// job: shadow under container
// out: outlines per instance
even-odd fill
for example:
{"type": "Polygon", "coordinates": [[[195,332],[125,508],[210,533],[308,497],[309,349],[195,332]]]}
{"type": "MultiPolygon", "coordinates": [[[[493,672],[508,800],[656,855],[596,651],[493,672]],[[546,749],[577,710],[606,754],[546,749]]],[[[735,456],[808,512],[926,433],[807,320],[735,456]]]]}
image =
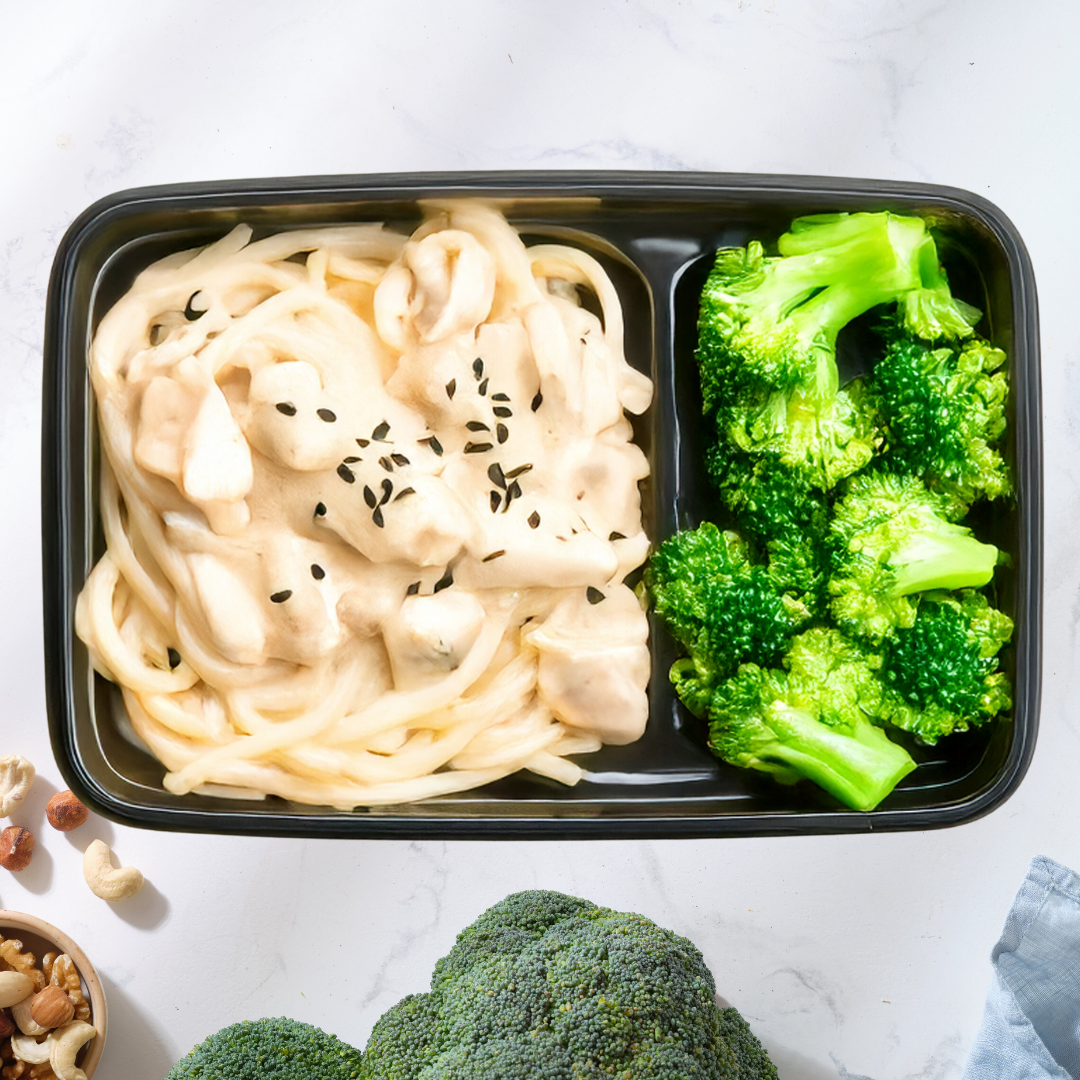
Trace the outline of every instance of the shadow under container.
{"type": "MultiPolygon", "coordinates": [[[[97,812],[128,825],[185,831],[277,835],[408,838],[636,838],[841,833],[934,828],[970,821],[1000,805],[1019,785],[1034,751],[1040,699],[1042,487],[1038,319],[1034,277],[1023,242],[1009,220],[987,200],[962,190],[909,183],[800,177],[678,173],[550,173],[387,175],[261,180],[179,185],[120,192],[91,206],[67,231],[56,257],[48,293],[43,401],[42,494],[46,678],[50,734],[65,781],[97,812]],[[654,542],[716,516],[718,507],[703,466],[707,442],[694,362],[698,297],[716,249],[758,239],[772,245],[796,216],[823,212],[888,210],[930,219],[954,294],[985,312],[978,331],[1007,352],[1011,392],[1006,453],[1015,481],[1015,501],[978,508],[976,533],[1010,555],[994,576],[994,602],[1013,618],[1017,629],[1001,660],[1014,688],[1013,715],[930,747],[909,746],[919,765],[876,811],[851,812],[808,783],[787,787],[719,761],[707,750],[704,727],[678,703],[666,674],[678,651],[657,620],[652,619],[649,729],[639,742],[579,758],[588,778],[572,789],[523,772],[479,789],[406,805],[338,811],[279,800],[241,801],[206,795],[175,796],[162,789],[163,766],[134,740],[118,689],[94,673],[73,629],[75,600],[104,545],[97,509],[98,447],[86,359],[94,328],[144,267],[167,254],[212,242],[242,221],[254,227],[256,237],[285,229],[377,220],[408,233],[422,220],[421,199],[494,199],[527,243],[556,241],[582,247],[601,261],[619,292],[625,316],[627,359],[655,382],[654,406],[635,422],[635,437],[649,458],[653,474],[642,486],[644,523],[654,542]]],[[[837,346],[842,376],[850,377],[868,368],[859,337],[844,331],[837,346]]]]}

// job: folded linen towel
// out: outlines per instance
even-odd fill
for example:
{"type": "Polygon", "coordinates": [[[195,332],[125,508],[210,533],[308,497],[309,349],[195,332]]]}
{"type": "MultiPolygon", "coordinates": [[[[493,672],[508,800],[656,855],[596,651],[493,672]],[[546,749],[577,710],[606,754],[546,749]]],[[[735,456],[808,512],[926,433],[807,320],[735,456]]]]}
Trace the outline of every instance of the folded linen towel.
{"type": "Polygon", "coordinates": [[[1035,857],[1013,903],[1000,940],[991,954],[994,974],[984,1016],[960,1080],[1080,1080],[1080,876],[1049,858],[1035,857]]]}

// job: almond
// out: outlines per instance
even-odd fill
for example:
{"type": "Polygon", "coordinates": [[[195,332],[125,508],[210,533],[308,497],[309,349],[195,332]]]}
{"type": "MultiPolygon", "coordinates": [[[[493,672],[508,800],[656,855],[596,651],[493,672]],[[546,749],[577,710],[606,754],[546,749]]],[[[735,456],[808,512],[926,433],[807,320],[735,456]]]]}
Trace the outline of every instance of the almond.
{"type": "Polygon", "coordinates": [[[32,1019],[42,1027],[51,1029],[59,1027],[71,1021],[74,1016],[74,1005],[64,990],[57,986],[51,984],[36,994],[32,1001],[30,1011],[32,1019]]]}

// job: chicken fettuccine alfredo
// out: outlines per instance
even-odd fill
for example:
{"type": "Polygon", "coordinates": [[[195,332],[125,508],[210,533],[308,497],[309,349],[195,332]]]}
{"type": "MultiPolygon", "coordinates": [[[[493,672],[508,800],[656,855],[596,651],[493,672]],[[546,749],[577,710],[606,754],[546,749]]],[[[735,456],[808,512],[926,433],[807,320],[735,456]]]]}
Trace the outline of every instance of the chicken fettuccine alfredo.
{"type": "Polygon", "coordinates": [[[79,598],[76,627],[100,673],[120,685],[135,732],[167,768],[167,790],[266,794],[342,808],[409,801],[471,788],[524,768],[572,785],[582,774],[568,756],[636,740],[644,731],[649,660],[646,618],[624,577],[648,555],[637,486],[649,470],[626,417],[649,407],[653,385],[624,361],[619,298],[597,260],[573,247],[525,244],[495,209],[468,201],[426,205],[427,220],[410,238],[372,224],[292,231],[254,240],[242,225],[211,246],[171,256],[147,268],[101,322],[90,352],[102,447],[101,510],[107,547],[79,598]],[[602,319],[580,303],[591,291],[602,319]]]}

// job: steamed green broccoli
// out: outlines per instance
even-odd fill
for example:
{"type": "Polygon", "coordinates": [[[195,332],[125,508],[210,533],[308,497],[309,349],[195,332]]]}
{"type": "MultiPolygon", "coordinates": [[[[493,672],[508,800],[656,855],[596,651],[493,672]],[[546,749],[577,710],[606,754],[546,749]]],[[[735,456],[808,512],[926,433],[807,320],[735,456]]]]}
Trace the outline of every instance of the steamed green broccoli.
{"type": "Polygon", "coordinates": [[[775,1080],[776,1072],[750,1030],[717,1005],[713,978],[696,946],[639,915],[616,912],[558,892],[530,891],[511,895],[487,911],[460,934],[451,952],[436,964],[429,994],[410,996],[389,1010],[376,1024],[363,1057],[363,1080],[680,1080],[775,1080]]]}
{"type": "Polygon", "coordinates": [[[751,564],[746,546],[735,533],[721,531],[712,523],[705,523],[696,530],[680,532],[666,541],[653,555],[644,576],[656,610],[676,640],[687,650],[689,658],[675,663],[670,674],[678,692],[691,711],[701,715],[712,687],[733,673],[741,662],[754,661],[767,664],[781,656],[793,634],[809,617],[809,611],[799,599],[779,589],[765,566],[751,564]]]}
{"type": "Polygon", "coordinates": [[[753,664],[743,665],[736,676],[719,686],[709,698],[710,744],[719,757],[737,766],[767,772],[783,783],[808,778],[855,810],[873,810],[916,765],[907,752],[872,722],[881,716],[884,689],[878,677],[877,660],[832,629],[814,628],[795,638],[784,660],[786,670],[762,668],[753,664]]]}
{"type": "Polygon", "coordinates": [[[843,631],[878,643],[895,627],[912,627],[917,606],[911,595],[929,590],[980,587],[990,582],[998,559],[998,548],[975,539],[970,529],[949,521],[947,500],[929,491],[917,477],[877,471],[864,473],[850,479],[845,496],[834,505],[831,526],[833,570],[829,585],[833,618],[843,631]]]}
{"type": "Polygon", "coordinates": [[[922,742],[932,744],[945,735],[979,725],[1012,707],[1008,677],[999,670],[998,652],[1011,636],[1014,625],[1009,617],[992,607],[982,594],[965,589],[955,595],[933,593],[922,598],[913,626],[898,630],[886,644],[882,680],[899,698],[884,714],[890,724],[916,734],[922,742]]]}
{"type": "Polygon", "coordinates": [[[826,539],[828,531],[828,498],[810,482],[806,473],[785,465],[776,454],[745,454],[723,439],[711,448],[707,461],[708,470],[723,503],[735,515],[740,528],[753,537],[767,558],[770,579],[781,592],[798,594],[812,615],[822,615],[827,607],[827,583],[829,563],[826,539]]]}
{"type": "Polygon", "coordinates": [[[766,257],[761,243],[753,240],[745,249],[721,249],[701,295],[698,355],[705,412],[732,401],[749,389],[797,390],[816,402],[832,397],[839,387],[834,345],[839,331],[853,319],[879,304],[898,300],[914,290],[923,290],[925,276],[930,287],[909,309],[917,328],[926,328],[935,317],[955,337],[971,333],[964,313],[948,294],[937,259],[936,248],[923,220],[884,212],[816,215],[797,219],[778,243],[779,257],[766,257]]]}
{"type": "Polygon", "coordinates": [[[928,487],[950,499],[950,516],[958,521],[977,498],[996,499],[1011,493],[1010,474],[998,446],[1006,427],[1007,376],[1002,368],[1006,355],[980,339],[970,339],[961,348],[945,345],[934,349],[910,336],[892,331],[885,353],[876,363],[871,382],[886,434],[888,462],[900,471],[921,475],[928,487]]]}
{"type": "Polygon", "coordinates": [[[195,1047],[170,1070],[165,1080],[357,1080],[361,1075],[361,1051],[312,1025],[282,1017],[239,1022],[222,1029],[195,1047]]]}
{"type": "Polygon", "coordinates": [[[883,212],[821,215],[797,219],[778,243],[780,257],[766,258],[762,244],[753,241],[744,249],[721,249],[701,295],[697,357],[705,411],[712,416],[719,437],[748,452],[776,454],[786,466],[806,471],[812,483],[824,491],[870,462],[880,441],[874,414],[856,384],[841,390],[836,359],[836,336],[851,320],[882,303],[900,301],[913,332],[967,336],[973,314],[952,298],[937,259],[936,247],[922,220],[883,212]]]}

